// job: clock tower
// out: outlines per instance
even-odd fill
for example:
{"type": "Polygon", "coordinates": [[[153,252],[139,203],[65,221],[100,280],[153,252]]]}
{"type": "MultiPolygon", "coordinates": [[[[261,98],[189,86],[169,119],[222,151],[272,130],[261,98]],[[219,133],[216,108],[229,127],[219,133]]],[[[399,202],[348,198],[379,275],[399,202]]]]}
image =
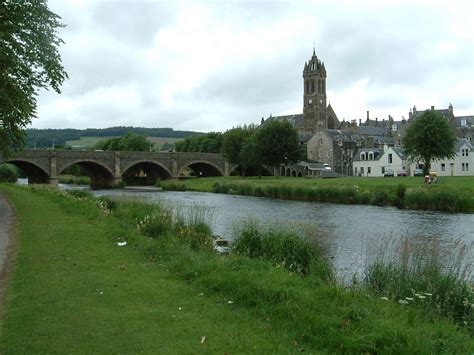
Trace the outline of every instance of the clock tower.
{"type": "Polygon", "coordinates": [[[308,62],[305,62],[303,73],[304,85],[304,98],[303,109],[304,131],[313,134],[320,130],[328,128],[327,119],[326,88],[326,70],[323,62],[318,59],[313,48],[313,53],[308,62]]]}

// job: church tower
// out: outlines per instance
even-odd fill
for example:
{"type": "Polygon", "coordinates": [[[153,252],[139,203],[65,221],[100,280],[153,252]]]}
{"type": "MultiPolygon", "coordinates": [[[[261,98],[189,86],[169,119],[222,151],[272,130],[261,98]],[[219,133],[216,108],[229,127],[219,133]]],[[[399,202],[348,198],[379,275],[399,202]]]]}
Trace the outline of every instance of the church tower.
{"type": "Polygon", "coordinates": [[[304,85],[304,104],[303,109],[304,131],[307,132],[314,133],[320,130],[328,128],[327,120],[326,87],[326,70],[323,62],[318,59],[313,48],[313,52],[312,56],[308,62],[305,62],[303,73],[304,85]]]}

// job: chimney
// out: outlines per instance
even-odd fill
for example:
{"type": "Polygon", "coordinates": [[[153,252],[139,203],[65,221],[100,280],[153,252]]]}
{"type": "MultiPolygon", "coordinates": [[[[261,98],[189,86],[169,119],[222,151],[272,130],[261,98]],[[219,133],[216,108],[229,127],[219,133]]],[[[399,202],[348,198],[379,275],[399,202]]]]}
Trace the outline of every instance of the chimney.
{"type": "Polygon", "coordinates": [[[431,110],[434,111],[435,107],[436,106],[431,106],[431,110]]]}
{"type": "Polygon", "coordinates": [[[362,125],[361,120],[360,118],[359,120],[359,126],[361,126],[362,125]]]}
{"type": "Polygon", "coordinates": [[[262,117],[261,120],[261,124],[265,123],[264,122],[264,117],[262,117]]]}
{"type": "Polygon", "coordinates": [[[375,122],[376,120],[375,125],[378,126],[378,119],[376,116],[375,122]]]}
{"type": "Polygon", "coordinates": [[[367,120],[369,120],[369,111],[367,111],[367,120]]]}

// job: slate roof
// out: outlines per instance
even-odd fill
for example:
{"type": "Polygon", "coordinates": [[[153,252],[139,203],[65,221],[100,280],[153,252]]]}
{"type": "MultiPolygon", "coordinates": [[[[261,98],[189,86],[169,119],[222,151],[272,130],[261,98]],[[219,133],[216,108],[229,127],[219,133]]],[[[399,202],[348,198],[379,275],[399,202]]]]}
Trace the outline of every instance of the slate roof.
{"type": "Polygon", "coordinates": [[[415,119],[427,111],[432,111],[440,114],[446,118],[448,118],[452,117],[452,115],[449,109],[438,109],[430,110],[432,109],[427,109],[425,110],[415,110],[417,111],[413,114],[412,119],[415,119]]]}
{"type": "Polygon", "coordinates": [[[458,139],[455,149],[456,152],[460,151],[461,147],[465,145],[467,145],[472,153],[473,150],[474,152],[474,147],[471,142],[464,138],[459,138],[461,139],[458,139]]]}
{"type": "Polygon", "coordinates": [[[353,161],[361,161],[360,157],[360,153],[364,152],[368,154],[369,152],[373,152],[374,154],[374,158],[373,160],[376,161],[380,159],[384,152],[384,149],[382,148],[365,148],[361,149],[358,149],[355,154],[353,158],[353,161]],[[374,153],[379,153],[377,154],[374,153]]]}
{"type": "Polygon", "coordinates": [[[363,126],[357,126],[357,133],[360,135],[379,136],[385,136],[387,135],[389,130],[385,127],[364,126],[363,126]]]}
{"type": "Polygon", "coordinates": [[[474,126],[474,116],[456,116],[458,117],[454,117],[454,123],[456,127],[461,127],[474,126]],[[464,126],[461,124],[464,119],[466,123],[464,126]]]}
{"type": "Polygon", "coordinates": [[[276,116],[271,116],[264,120],[263,124],[261,125],[264,125],[269,122],[276,121],[283,121],[285,120],[289,122],[296,129],[298,129],[303,128],[304,124],[303,119],[303,114],[292,114],[288,115],[276,116]]]}

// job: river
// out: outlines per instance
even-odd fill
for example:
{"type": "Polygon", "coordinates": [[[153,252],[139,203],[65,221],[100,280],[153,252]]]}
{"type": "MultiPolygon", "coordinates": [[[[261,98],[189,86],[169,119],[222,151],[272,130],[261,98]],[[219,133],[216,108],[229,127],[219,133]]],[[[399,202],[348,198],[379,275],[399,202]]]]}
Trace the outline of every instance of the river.
{"type": "Polygon", "coordinates": [[[451,258],[450,254],[460,242],[465,245],[464,266],[474,261],[474,214],[458,214],[428,211],[401,210],[393,207],[382,207],[359,205],[347,205],[294,201],[254,197],[195,192],[154,191],[100,190],[93,192],[96,196],[105,195],[115,198],[130,198],[167,205],[173,207],[177,206],[185,214],[199,206],[205,213],[214,233],[231,240],[234,238],[234,228],[242,225],[243,221],[252,218],[267,226],[282,225],[299,231],[303,230],[319,239],[320,243],[326,248],[339,275],[346,280],[356,273],[360,273],[368,261],[380,254],[393,249],[403,237],[414,243],[439,246],[451,258]]]}

